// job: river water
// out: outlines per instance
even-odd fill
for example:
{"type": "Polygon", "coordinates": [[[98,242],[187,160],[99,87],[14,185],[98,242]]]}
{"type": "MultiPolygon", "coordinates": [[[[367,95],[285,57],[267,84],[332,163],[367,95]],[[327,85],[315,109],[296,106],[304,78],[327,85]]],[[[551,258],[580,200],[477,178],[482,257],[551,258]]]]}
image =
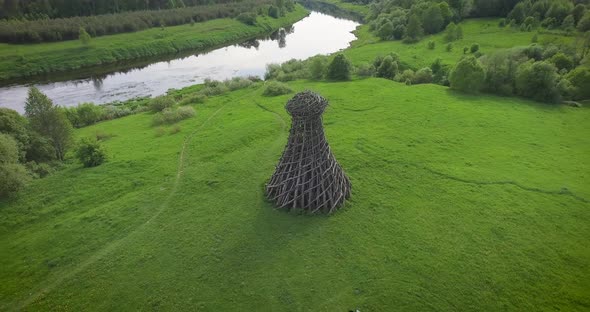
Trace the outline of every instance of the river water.
{"type": "Polygon", "coordinates": [[[91,72],[56,75],[60,81],[32,80],[27,83],[11,85],[0,88],[0,106],[13,109],[22,113],[29,86],[34,85],[51,98],[56,105],[73,106],[85,102],[100,104],[120,100],[125,100],[140,96],[155,96],[163,94],[172,87],[177,89],[203,82],[206,78],[221,80],[237,76],[263,76],[268,63],[279,63],[292,59],[305,59],[318,54],[329,54],[348,47],[355,37],[351,32],[359,25],[357,22],[312,11],[310,15],[291,26],[264,38],[247,41],[241,44],[228,46],[204,53],[175,58],[167,61],[156,60],[140,65],[124,65],[111,71],[97,68],[91,72]]]}

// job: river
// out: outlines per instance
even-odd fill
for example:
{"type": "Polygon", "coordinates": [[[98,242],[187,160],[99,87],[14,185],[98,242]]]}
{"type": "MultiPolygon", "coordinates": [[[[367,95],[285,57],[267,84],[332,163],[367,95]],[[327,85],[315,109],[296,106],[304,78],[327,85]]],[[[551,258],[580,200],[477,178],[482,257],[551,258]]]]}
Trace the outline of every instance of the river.
{"type": "Polygon", "coordinates": [[[32,84],[37,87],[57,104],[64,106],[74,106],[80,103],[89,102],[97,104],[128,100],[135,97],[160,95],[172,88],[178,89],[203,82],[207,78],[221,80],[237,76],[256,76],[263,77],[267,64],[284,62],[291,59],[305,59],[318,54],[329,54],[348,47],[355,37],[351,32],[359,25],[357,22],[328,15],[313,10],[310,15],[289,27],[276,32],[270,36],[220,48],[208,52],[170,59],[166,61],[157,60],[139,65],[123,64],[111,70],[98,68],[75,73],[56,74],[53,81],[49,78],[31,80],[25,83],[0,87],[0,106],[10,108],[22,113],[28,89],[32,84]]]}

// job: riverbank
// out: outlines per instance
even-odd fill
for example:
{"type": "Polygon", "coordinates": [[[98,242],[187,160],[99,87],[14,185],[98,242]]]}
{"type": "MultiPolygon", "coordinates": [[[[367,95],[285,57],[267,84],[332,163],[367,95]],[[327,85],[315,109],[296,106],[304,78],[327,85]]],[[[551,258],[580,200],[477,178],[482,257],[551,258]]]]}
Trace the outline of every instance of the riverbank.
{"type": "Polygon", "coordinates": [[[93,38],[90,44],[85,46],[77,40],[53,43],[19,45],[11,44],[0,44],[0,84],[19,78],[46,75],[52,73],[61,72],[161,55],[168,55],[189,50],[202,50],[262,35],[294,23],[308,15],[309,11],[298,4],[293,12],[289,12],[283,17],[276,19],[266,16],[257,18],[257,25],[247,25],[234,19],[218,19],[192,25],[185,25],[162,28],[155,28],[143,31],[93,38]]]}

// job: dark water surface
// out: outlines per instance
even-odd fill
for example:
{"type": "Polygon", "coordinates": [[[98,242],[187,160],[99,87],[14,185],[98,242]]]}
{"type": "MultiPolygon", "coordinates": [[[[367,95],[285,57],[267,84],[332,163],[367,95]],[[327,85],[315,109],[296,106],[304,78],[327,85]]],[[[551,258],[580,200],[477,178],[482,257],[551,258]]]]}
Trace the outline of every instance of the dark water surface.
{"type": "Polygon", "coordinates": [[[0,88],[0,106],[7,107],[23,112],[28,86],[34,85],[51,98],[55,104],[66,106],[74,106],[79,103],[90,102],[98,104],[144,96],[155,96],[163,94],[170,88],[181,88],[202,82],[207,78],[221,80],[233,77],[254,75],[262,77],[268,63],[279,63],[292,59],[305,59],[318,54],[329,54],[345,48],[356,38],[351,32],[360,24],[350,20],[339,18],[313,11],[309,16],[296,23],[291,27],[277,32],[266,39],[250,40],[238,45],[232,45],[198,55],[192,55],[164,61],[157,61],[133,68],[133,65],[122,66],[109,72],[109,69],[97,69],[93,72],[77,73],[56,75],[54,81],[31,80],[27,83],[8,86],[0,88]]]}

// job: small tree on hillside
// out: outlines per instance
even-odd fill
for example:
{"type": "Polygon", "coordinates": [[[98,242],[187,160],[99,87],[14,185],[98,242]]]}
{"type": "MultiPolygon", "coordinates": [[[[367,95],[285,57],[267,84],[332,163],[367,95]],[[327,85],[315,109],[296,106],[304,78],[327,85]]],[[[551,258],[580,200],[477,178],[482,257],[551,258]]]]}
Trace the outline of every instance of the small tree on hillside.
{"type": "Polygon", "coordinates": [[[483,86],[485,78],[485,73],[484,69],[478,60],[472,56],[463,58],[455,67],[450,74],[450,85],[452,89],[459,90],[464,92],[475,93],[481,90],[483,86]]]}
{"type": "Polygon", "coordinates": [[[377,36],[381,39],[384,40],[388,40],[392,38],[393,36],[394,25],[389,21],[380,26],[377,32],[377,36]]]}
{"type": "Polygon", "coordinates": [[[79,32],[79,39],[83,45],[87,45],[90,43],[91,39],[91,37],[85,29],[84,27],[80,27],[79,32]]]}
{"type": "Polygon", "coordinates": [[[392,56],[388,55],[383,60],[380,65],[377,69],[376,76],[392,80],[394,78],[398,71],[398,63],[393,60],[392,56]]]}
{"type": "Polygon", "coordinates": [[[351,72],[351,65],[349,61],[344,54],[338,54],[333,60],[328,67],[327,74],[328,79],[333,80],[350,80],[351,72]]]}
{"type": "Polygon", "coordinates": [[[422,20],[422,24],[426,33],[431,34],[438,33],[444,25],[444,19],[441,12],[439,5],[434,3],[423,13],[422,20]]]}
{"type": "Polygon", "coordinates": [[[538,62],[531,61],[522,64],[519,67],[516,74],[516,87],[519,95],[531,98],[538,101],[555,103],[560,101],[561,97],[558,89],[557,88],[557,81],[559,77],[556,67],[552,64],[544,61],[538,62]]]}
{"type": "Polygon", "coordinates": [[[446,28],[444,37],[445,41],[450,42],[456,40],[457,29],[457,25],[453,22],[449,23],[446,28]]]}

